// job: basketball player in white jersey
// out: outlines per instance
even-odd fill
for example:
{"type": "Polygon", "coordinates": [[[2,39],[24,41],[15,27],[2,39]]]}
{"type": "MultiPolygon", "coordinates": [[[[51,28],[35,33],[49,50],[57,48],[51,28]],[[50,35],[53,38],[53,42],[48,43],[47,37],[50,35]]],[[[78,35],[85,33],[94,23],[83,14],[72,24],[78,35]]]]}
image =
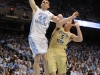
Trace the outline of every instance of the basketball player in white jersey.
{"type": "Polygon", "coordinates": [[[30,5],[32,9],[32,20],[30,28],[30,33],[28,37],[30,47],[32,51],[34,60],[34,64],[33,66],[35,73],[35,75],[40,75],[40,66],[39,68],[40,60],[41,56],[44,63],[44,70],[46,75],[50,75],[48,73],[47,63],[47,60],[46,55],[48,46],[47,42],[48,44],[47,38],[45,36],[46,30],[48,29],[51,18],[54,22],[57,21],[57,20],[53,14],[47,10],[49,7],[49,1],[47,0],[43,0],[41,4],[41,9],[36,5],[34,0],[29,0],[30,5]]]}

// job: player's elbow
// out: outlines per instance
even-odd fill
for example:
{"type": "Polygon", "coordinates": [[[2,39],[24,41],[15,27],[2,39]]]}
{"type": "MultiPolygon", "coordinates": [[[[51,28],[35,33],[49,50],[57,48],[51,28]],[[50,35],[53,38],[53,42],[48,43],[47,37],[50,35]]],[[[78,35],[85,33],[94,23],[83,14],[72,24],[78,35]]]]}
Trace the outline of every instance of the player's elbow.
{"type": "Polygon", "coordinates": [[[78,42],[82,42],[83,40],[83,38],[75,38],[77,39],[73,39],[73,41],[78,42]]]}
{"type": "Polygon", "coordinates": [[[82,42],[83,40],[83,36],[78,36],[77,38],[78,42],[82,42]]]}
{"type": "Polygon", "coordinates": [[[79,38],[78,42],[82,42],[83,40],[83,38],[79,38]]]}
{"type": "Polygon", "coordinates": [[[84,40],[82,39],[81,38],[79,42],[82,42],[84,40]]]}

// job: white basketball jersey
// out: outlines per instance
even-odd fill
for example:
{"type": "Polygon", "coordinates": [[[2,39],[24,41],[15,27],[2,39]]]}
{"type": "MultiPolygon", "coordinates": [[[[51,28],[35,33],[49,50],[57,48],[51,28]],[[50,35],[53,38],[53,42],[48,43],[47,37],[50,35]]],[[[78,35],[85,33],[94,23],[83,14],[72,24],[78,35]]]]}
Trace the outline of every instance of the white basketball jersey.
{"type": "Polygon", "coordinates": [[[53,14],[47,10],[45,10],[45,11],[39,8],[37,8],[37,10],[32,16],[32,20],[30,28],[30,35],[41,34],[45,34],[47,29],[48,29],[50,23],[51,17],[52,19],[53,14]]]}

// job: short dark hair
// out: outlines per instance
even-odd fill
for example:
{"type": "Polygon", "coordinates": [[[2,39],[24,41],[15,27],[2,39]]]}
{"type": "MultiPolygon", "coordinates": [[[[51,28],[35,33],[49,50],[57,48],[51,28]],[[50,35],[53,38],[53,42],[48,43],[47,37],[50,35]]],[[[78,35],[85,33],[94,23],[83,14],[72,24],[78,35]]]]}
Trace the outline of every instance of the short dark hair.
{"type": "Polygon", "coordinates": [[[66,24],[63,24],[63,29],[65,25],[66,24]]]}
{"type": "Polygon", "coordinates": [[[73,18],[72,20],[72,24],[75,24],[75,22],[73,18]]]}
{"type": "MultiPolygon", "coordinates": [[[[73,20],[72,18],[72,23],[70,24],[75,24],[74,18],[73,20]]],[[[75,27],[73,26],[70,28],[73,29],[75,27]]]]}
{"type": "MultiPolygon", "coordinates": [[[[49,1],[48,2],[50,5],[50,1],[48,0],[45,1],[49,1]]],[[[43,1],[45,0],[43,0],[41,0],[43,1]]]]}

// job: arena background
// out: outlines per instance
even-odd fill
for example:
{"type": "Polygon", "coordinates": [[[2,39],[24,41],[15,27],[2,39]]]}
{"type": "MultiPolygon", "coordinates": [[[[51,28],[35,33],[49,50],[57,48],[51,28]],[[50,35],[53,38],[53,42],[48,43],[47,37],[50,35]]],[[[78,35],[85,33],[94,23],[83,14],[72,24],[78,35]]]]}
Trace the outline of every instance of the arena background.
{"type": "MultiPolygon", "coordinates": [[[[28,46],[28,37],[27,39],[29,32],[32,17],[31,13],[32,11],[30,6],[28,0],[0,0],[0,58],[0,74],[4,72],[8,74],[14,74],[16,68],[12,69],[8,72],[8,66],[1,67],[2,65],[1,59],[5,61],[5,59],[8,57],[5,57],[6,55],[7,54],[7,56],[11,56],[13,58],[9,60],[11,61],[9,62],[14,62],[13,64],[15,64],[15,61],[17,58],[23,61],[28,61],[29,56],[30,57],[31,67],[32,69],[32,65],[34,61],[31,55],[27,55],[27,50],[31,50],[27,48],[28,46]],[[26,52],[24,53],[18,53],[17,50],[12,49],[8,47],[7,46],[9,39],[10,41],[12,40],[12,42],[9,43],[12,44],[18,45],[22,46],[25,45],[26,52]],[[7,52],[9,53],[5,53],[6,52],[7,52]],[[4,71],[2,70],[5,69],[4,71]]],[[[74,11],[78,11],[80,14],[80,16],[75,19],[81,21],[87,21],[82,25],[85,25],[80,27],[83,35],[83,42],[81,43],[70,43],[68,48],[69,52],[68,56],[72,55],[73,59],[74,59],[75,56],[74,55],[79,56],[80,53],[81,57],[79,60],[84,59],[84,61],[90,56],[92,57],[93,55],[94,59],[92,61],[93,64],[96,58],[98,60],[99,68],[100,66],[100,6],[100,2],[96,0],[50,0],[50,8],[49,10],[56,15],[60,14],[59,13],[64,15],[64,17],[67,17],[71,15],[74,11]],[[91,28],[92,23],[96,23],[93,25],[95,26],[91,28]],[[87,25],[87,22],[91,22],[91,23],[87,25]],[[77,51],[75,51],[73,49],[74,47],[77,51]],[[70,54],[70,50],[71,52],[73,54],[70,54]],[[96,28],[97,26],[98,24],[98,28],[96,28]],[[78,55],[77,54],[78,52],[78,55]]],[[[54,24],[51,20],[50,25],[47,31],[46,36],[48,39],[49,41],[53,30],[55,27],[55,22],[54,24]]],[[[37,5],[40,7],[39,5],[40,5],[42,0],[35,0],[37,5]]],[[[72,32],[76,34],[77,34],[76,29],[74,28],[72,28],[71,31],[72,32]]],[[[83,73],[85,73],[85,68],[83,73]]],[[[9,63],[8,61],[5,62],[9,63]]],[[[72,59],[68,58],[70,59],[69,61],[72,59]]],[[[43,74],[43,72],[40,73],[43,74]]],[[[17,49],[16,47],[15,49],[17,49]]],[[[18,64],[17,66],[19,66],[18,64]]],[[[28,74],[28,71],[27,72],[28,74]]]]}

